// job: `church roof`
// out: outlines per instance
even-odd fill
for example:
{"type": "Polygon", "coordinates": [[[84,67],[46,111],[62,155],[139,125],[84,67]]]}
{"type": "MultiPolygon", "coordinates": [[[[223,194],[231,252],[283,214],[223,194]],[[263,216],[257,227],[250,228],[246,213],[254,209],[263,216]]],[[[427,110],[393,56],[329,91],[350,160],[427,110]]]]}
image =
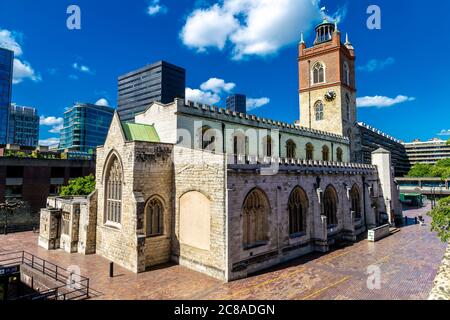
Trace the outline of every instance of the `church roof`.
{"type": "Polygon", "coordinates": [[[156,130],[153,125],[138,124],[132,123],[123,123],[122,125],[123,129],[126,139],[130,141],[151,142],[160,142],[159,136],[156,130]]]}

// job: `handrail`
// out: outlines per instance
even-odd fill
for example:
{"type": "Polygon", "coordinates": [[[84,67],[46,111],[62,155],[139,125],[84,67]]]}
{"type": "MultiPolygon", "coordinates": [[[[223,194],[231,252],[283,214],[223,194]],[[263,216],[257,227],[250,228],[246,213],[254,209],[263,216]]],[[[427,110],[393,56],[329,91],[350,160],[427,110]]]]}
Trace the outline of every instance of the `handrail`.
{"type": "Polygon", "coordinates": [[[77,292],[85,292],[73,298],[74,299],[82,297],[89,298],[89,286],[90,282],[88,278],[81,275],[76,275],[76,279],[72,279],[73,273],[70,271],[44,259],[38,257],[26,251],[14,251],[12,252],[0,252],[0,266],[22,265],[26,265],[39,272],[64,285],[48,290],[43,293],[38,293],[29,296],[37,296],[46,294],[56,289],[56,299],[58,296],[58,291],[64,288],[68,288],[72,290],[64,293],[64,301],[67,296],[77,292]]]}

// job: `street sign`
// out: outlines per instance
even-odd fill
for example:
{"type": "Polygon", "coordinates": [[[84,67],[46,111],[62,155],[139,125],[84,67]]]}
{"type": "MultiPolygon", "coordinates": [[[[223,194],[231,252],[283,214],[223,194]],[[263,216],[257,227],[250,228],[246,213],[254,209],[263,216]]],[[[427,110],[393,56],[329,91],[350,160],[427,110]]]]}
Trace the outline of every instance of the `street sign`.
{"type": "Polygon", "coordinates": [[[20,272],[20,267],[18,264],[17,266],[5,267],[0,267],[0,276],[6,276],[18,273],[20,272]]]}

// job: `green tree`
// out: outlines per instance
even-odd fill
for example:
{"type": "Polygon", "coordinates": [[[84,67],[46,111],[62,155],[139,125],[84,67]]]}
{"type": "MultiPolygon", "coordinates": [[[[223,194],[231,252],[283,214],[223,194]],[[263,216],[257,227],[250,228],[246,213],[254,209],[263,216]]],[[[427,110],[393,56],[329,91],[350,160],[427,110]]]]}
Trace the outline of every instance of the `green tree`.
{"type": "Polygon", "coordinates": [[[94,175],[91,174],[90,176],[73,179],[69,180],[69,184],[67,186],[63,186],[61,189],[60,196],[83,196],[91,194],[95,189],[95,179],[94,175]]]}
{"type": "Polygon", "coordinates": [[[411,169],[408,174],[408,177],[430,177],[431,175],[431,171],[433,167],[432,165],[426,164],[416,163],[411,169]]]}
{"type": "Polygon", "coordinates": [[[448,242],[450,239],[450,196],[439,201],[437,206],[429,213],[433,220],[432,221],[431,230],[438,233],[439,238],[444,242],[448,242]]]}
{"type": "Polygon", "coordinates": [[[448,139],[446,143],[448,145],[450,145],[450,139],[448,139]]]}

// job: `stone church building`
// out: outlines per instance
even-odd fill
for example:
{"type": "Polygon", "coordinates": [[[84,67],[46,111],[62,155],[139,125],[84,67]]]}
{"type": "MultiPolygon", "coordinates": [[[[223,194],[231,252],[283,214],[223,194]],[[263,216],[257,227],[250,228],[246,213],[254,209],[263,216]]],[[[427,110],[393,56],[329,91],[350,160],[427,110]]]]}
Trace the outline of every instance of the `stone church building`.
{"type": "Polygon", "coordinates": [[[358,147],[356,124],[355,53],[348,40],[343,44],[336,26],[325,21],[316,28],[317,37],[313,47],[307,48],[303,41],[299,44],[300,96],[300,123],[294,125],[177,99],[171,104],[152,103],[145,112],[136,116],[135,123],[122,123],[116,113],[113,119],[105,144],[97,150],[96,191],[87,198],[49,198],[47,207],[41,213],[40,245],[48,249],[60,248],[71,253],[98,254],[134,272],[144,272],[150,267],[172,261],[222,280],[230,281],[315,251],[325,252],[340,241],[354,241],[367,230],[386,223],[393,223],[395,216],[402,214],[392,170],[390,153],[382,148],[372,154],[372,165],[355,163],[358,147]]]}

